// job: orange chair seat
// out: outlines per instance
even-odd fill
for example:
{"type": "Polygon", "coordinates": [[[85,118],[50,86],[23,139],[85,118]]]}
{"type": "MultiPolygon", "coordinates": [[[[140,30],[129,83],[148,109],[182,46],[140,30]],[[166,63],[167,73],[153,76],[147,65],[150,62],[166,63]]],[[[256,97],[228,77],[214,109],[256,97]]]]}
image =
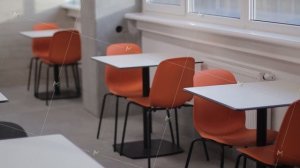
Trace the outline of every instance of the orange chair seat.
{"type": "Polygon", "coordinates": [[[237,149],[238,151],[243,153],[247,155],[251,158],[268,165],[274,166],[276,163],[277,162],[274,156],[275,145],[268,145],[270,146],[259,147],[243,148],[239,148],[237,149]]]}
{"type": "Polygon", "coordinates": [[[109,89],[109,91],[114,94],[119,96],[126,97],[138,97],[142,96],[143,93],[142,88],[137,87],[133,85],[127,86],[123,87],[125,86],[120,87],[116,86],[111,86],[110,84],[109,89]]]}
{"type": "MultiPolygon", "coordinates": [[[[240,131],[236,131],[232,133],[228,133],[223,136],[221,135],[214,135],[201,131],[200,134],[203,138],[208,139],[210,139],[219,143],[234,146],[255,146],[256,144],[256,130],[254,129],[241,129],[240,131]]],[[[268,130],[267,133],[267,144],[272,144],[276,138],[278,133],[278,132],[270,130],[268,130]]]]}
{"type": "Polygon", "coordinates": [[[34,53],[34,57],[43,58],[47,58],[49,55],[49,51],[34,51],[33,55],[34,53]]]}
{"type": "Polygon", "coordinates": [[[127,99],[131,102],[133,102],[142,106],[147,107],[151,107],[150,102],[150,98],[148,97],[130,97],[127,99]]]}

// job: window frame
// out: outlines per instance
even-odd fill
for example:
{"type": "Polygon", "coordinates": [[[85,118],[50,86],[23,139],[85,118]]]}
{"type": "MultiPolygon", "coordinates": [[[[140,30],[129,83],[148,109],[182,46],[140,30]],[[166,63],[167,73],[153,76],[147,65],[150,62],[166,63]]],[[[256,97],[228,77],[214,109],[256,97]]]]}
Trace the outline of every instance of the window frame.
{"type": "Polygon", "coordinates": [[[300,26],[277,23],[257,21],[253,20],[253,14],[254,10],[253,6],[254,0],[240,0],[240,18],[234,18],[218,16],[201,14],[191,13],[191,6],[192,0],[181,0],[181,6],[176,6],[160,4],[154,4],[149,2],[149,0],[143,0],[143,12],[158,13],[162,14],[179,15],[188,20],[205,23],[228,26],[235,28],[247,29],[248,30],[260,31],[270,33],[274,33],[286,35],[293,35],[300,36],[300,26]]]}
{"type": "Polygon", "coordinates": [[[143,0],[143,11],[146,12],[156,12],[169,14],[178,15],[185,15],[187,11],[185,9],[185,4],[186,6],[185,0],[180,0],[180,4],[179,6],[175,5],[163,4],[155,3],[151,3],[150,0],[143,0]]]}

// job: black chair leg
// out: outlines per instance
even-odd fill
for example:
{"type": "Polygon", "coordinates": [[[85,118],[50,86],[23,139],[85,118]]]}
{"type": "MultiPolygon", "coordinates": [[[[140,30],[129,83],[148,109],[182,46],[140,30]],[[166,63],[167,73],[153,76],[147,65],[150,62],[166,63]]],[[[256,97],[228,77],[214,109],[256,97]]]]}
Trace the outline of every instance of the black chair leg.
{"type": "Polygon", "coordinates": [[[188,168],[192,153],[194,144],[196,143],[194,142],[203,141],[202,139],[196,139],[192,141],[189,149],[188,156],[186,161],[185,168],[188,168]]]}
{"type": "Polygon", "coordinates": [[[151,115],[152,111],[151,109],[149,110],[148,110],[146,115],[148,115],[147,126],[146,131],[147,129],[147,156],[148,164],[148,168],[151,168],[151,135],[150,131],[151,123],[149,119],[151,115]]]}
{"type": "Polygon", "coordinates": [[[224,145],[221,145],[221,157],[220,164],[220,168],[224,168],[224,160],[225,152],[224,145]]]}
{"type": "Polygon", "coordinates": [[[106,99],[108,95],[113,95],[110,93],[106,93],[108,94],[105,94],[103,98],[102,103],[100,114],[98,128],[97,135],[97,139],[99,139],[100,131],[103,117],[104,109],[106,101],[106,99]]]}
{"type": "MultiPolygon", "coordinates": [[[[238,156],[236,160],[235,167],[235,168],[239,168],[239,166],[240,160],[243,155],[241,154],[239,155],[238,156]]],[[[244,158],[246,158],[245,156],[244,158]]]]}
{"type": "Polygon", "coordinates": [[[177,145],[178,149],[180,146],[180,141],[179,138],[180,140],[179,134],[178,119],[178,112],[176,107],[175,110],[175,117],[176,131],[177,145]]]}
{"type": "Polygon", "coordinates": [[[76,69],[75,69],[77,76],[77,91],[80,96],[81,93],[81,87],[80,80],[79,69],[78,64],[75,65],[76,69]]]}
{"type": "Polygon", "coordinates": [[[203,147],[205,152],[206,160],[209,161],[210,160],[209,157],[208,150],[207,149],[206,140],[203,139],[202,144],[203,142],[203,147]]]}
{"type": "Polygon", "coordinates": [[[35,62],[35,66],[34,69],[35,67],[34,78],[34,94],[36,97],[38,93],[37,88],[38,83],[37,85],[38,79],[38,63],[39,59],[37,58],[36,58],[35,62]]]}
{"type": "Polygon", "coordinates": [[[150,133],[154,132],[153,131],[153,125],[152,116],[152,112],[150,115],[149,121],[150,119],[150,133]]]}
{"type": "Polygon", "coordinates": [[[75,85],[78,96],[79,95],[81,94],[80,87],[80,81],[79,74],[78,65],[76,64],[74,65],[72,65],[72,69],[74,78],[75,85]]]}
{"type": "Polygon", "coordinates": [[[123,128],[122,137],[120,151],[120,155],[123,155],[124,143],[126,131],[128,117],[129,109],[131,102],[127,103],[125,115],[124,125],[123,128]]]}
{"type": "Polygon", "coordinates": [[[173,131],[172,122],[170,117],[170,113],[168,109],[166,109],[166,111],[168,119],[169,126],[171,135],[172,143],[175,144],[174,134],[173,131]]]}
{"type": "Polygon", "coordinates": [[[69,88],[69,82],[68,73],[68,69],[66,68],[68,68],[66,64],[64,67],[65,73],[66,83],[66,87],[69,88]]]}
{"type": "Polygon", "coordinates": [[[247,164],[247,159],[248,158],[244,157],[243,166],[243,168],[246,168],[247,164]]]}
{"type": "Polygon", "coordinates": [[[30,89],[31,79],[31,75],[32,71],[33,61],[37,58],[33,57],[30,59],[29,70],[29,72],[27,84],[27,88],[28,92],[30,89]]]}
{"type": "Polygon", "coordinates": [[[49,73],[50,65],[48,65],[47,69],[46,82],[46,104],[48,107],[49,93],[49,73]]]}
{"type": "Polygon", "coordinates": [[[42,64],[44,63],[40,62],[39,68],[37,76],[38,76],[36,86],[36,91],[35,96],[38,96],[39,88],[40,81],[42,69],[42,64]]]}
{"type": "Polygon", "coordinates": [[[118,123],[118,114],[119,102],[119,98],[120,97],[116,96],[116,105],[115,109],[116,107],[115,112],[115,121],[114,136],[114,142],[113,147],[115,153],[116,151],[116,147],[117,137],[118,123]]]}

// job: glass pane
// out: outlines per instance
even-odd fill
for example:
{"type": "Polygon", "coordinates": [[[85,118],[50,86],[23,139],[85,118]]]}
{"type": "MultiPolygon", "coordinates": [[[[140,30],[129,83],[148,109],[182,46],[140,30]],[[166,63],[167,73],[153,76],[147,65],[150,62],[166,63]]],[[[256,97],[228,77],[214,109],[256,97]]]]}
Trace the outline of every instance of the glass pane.
{"type": "Polygon", "coordinates": [[[76,5],[80,5],[80,0],[66,0],[67,2],[68,3],[76,5]]]}
{"type": "Polygon", "coordinates": [[[165,4],[170,5],[180,5],[180,1],[182,0],[150,0],[151,3],[165,4]]]}
{"type": "Polygon", "coordinates": [[[300,0],[254,0],[254,14],[253,19],[258,21],[262,21],[279,23],[296,25],[300,25],[300,0]]]}
{"type": "Polygon", "coordinates": [[[240,18],[240,0],[191,0],[192,2],[191,12],[194,13],[210,15],[222,16],[227,17],[236,18],[240,18]]]}

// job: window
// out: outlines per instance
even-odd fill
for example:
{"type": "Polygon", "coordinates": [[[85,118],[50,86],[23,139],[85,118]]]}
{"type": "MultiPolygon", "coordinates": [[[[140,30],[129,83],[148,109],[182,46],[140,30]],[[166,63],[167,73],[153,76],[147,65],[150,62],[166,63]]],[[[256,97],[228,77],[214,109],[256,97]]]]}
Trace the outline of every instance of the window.
{"type": "Polygon", "coordinates": [[[169,5],[180,5],[180,0],[150,0],[150,3],[164,4],[169,5]]]}
{"type": "Polygon", "coordinates": [[[143,0],[143,10],[146,11],[156,12],[170,14],[180,15],[184,15],[186,12],[185,8],[185,4],[187,0],[143,0]]]}
{"type": "Polygon", "coordinates": [[[157,13],[176,15],[177,17],[190,20],[214,24],[218,24],[236,28],[270,32],[281,34],[294,35],[300,35],[300,0],[143,0],[143,11],[157,13]]]}
{"type": "Polygon", "coordinates": [[[253,20],[267,22],[281,23],[282,24],[300,25],[300,0],[254,0],[253,5],[253,20]]]}
{"type": "Polygon", "coordinates": [[[80,0],[66,0],[67,3],[74,5],[80,5],[80,0]]]}
{"type": "Polygon", "coordinates": [[[193,0],[191,1],[190,12],[192,13],[210,15],[221,16],[235,18],[240,18],[240,0],[193,0]]]}

